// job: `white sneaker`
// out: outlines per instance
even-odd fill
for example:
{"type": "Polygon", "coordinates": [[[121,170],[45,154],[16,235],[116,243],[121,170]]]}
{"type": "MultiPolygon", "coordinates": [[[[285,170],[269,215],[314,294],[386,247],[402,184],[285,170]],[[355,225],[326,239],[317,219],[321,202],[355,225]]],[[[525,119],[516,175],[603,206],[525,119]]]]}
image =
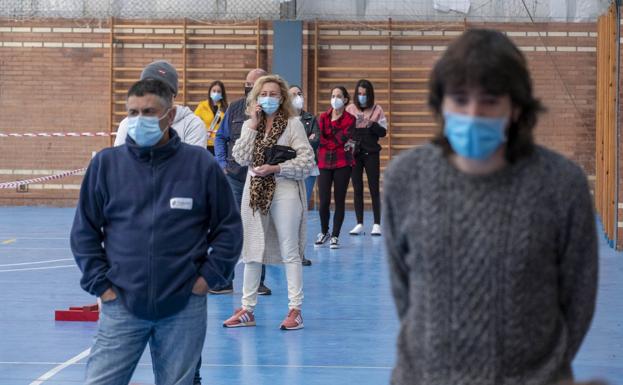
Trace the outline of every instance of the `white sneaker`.
{"type": "Polygon", "coordinates": [[[359,223],[348,233],[351,235],[359,235],[363,233],[364,233],[364,229],[363,224],[359,223]]]}
{"type": "Polygon", "coordinates": [[[330,242],[330,249],[338,249],[339,247],[339,242],[338,237],[331,237],[330,242]]]}
{"type": "Polygon", "coordinates": [[[330,234],[328,232],[326,233],[319,233],[315,242],[315,245],[319,246],[325,243],[330,238],[330,234]]]}
{"type": "Polygon", "coordinates": [[[374,224],[372,227],[371,233],[369,233],[373,236],[380,236],[382,235],[381,226],[378,224],[374,224]]]}

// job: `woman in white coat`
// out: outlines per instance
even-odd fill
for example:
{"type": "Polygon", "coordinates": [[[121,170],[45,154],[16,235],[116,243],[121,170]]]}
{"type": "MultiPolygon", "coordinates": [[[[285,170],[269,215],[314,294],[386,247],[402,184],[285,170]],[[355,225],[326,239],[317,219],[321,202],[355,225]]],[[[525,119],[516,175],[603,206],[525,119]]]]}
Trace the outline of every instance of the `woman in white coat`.
{"type": "Polygon", "coordinates": [[[277,75],[268,75],[258,79],[247,98],[247,113],[251,118],[244,122],[240,138],[235,143],[232,153],[238,164],[249,167],[243,194],[241,212],[244,229],[242,259],[245,264],[243,286],[242,307],[223,323],[224,327],[256,326],[254,314],[261,274],[262,264],[284,263],[288,288],[289,312],[280,326],[284,331],[303,328],[301,312],[303,296],[303,287],[301,259],[306,241],[306,191],[304,182],[315,166],[314,155],[301,122],[293,108],[287,83],[277,75]],[[275,145],[288,146],[295,151],[296,157],[277,164],[267,164],[266,150],[275,145]]]}

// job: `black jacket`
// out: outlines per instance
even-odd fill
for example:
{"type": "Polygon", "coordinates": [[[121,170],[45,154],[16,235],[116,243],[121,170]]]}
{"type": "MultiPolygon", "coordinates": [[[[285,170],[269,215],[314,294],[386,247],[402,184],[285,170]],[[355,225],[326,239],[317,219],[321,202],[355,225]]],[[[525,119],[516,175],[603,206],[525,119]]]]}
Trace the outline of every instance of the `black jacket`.
{"type": "Polygon", "coordinates": [[[211,154],[203,148],[182,143],[175,130],[169,130],[172,139],[158,147],[140,148],[129,136],[123,146],[103,149],[92,160],[84,177],[70,238],[71,248],[77,263],[82,272],[81,285],[84,290],[98,297],[111,286],[128,310],[141,319],[160,319],[174,314],[182,309],[190,298],[193,285],[199,276],[203,277],[211,288],[230,280],[242,246],[242,226],[238,207],[223,173],[211,154]]]}
{"type": "Polygon", "coordinates": [[[359,143],[359,153],[372,153],[379,152],[382,148],[379,142],[379,138],[386,136],[386,129],[380,125],[376,122],[373,122],[370,126],[363,128],[354,128],[354,137],[355,141],[359,143]]]}
{"type": "Polygon", "coordinates": [[[301,111],[301,120],[305,128],[306,134],[308,138],[311,146],[313,148],[317,163],[317,151],[319,146],[320,140],[320,131],[318,123],[314,115],[305,111],[301,111]],[[314,135],[313,139],[309,139],[309,138],[313,133],[314,135]]]}

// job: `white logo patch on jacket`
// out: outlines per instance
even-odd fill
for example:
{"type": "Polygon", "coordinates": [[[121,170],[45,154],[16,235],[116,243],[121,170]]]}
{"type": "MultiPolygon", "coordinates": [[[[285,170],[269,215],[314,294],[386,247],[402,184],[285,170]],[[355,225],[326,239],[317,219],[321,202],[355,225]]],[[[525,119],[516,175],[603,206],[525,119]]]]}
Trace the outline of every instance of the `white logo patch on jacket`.
{"type": "Polygon", "coordinates": [[[193,206],[193,198],[188,198],[176,197],[170,199],[170,208],[173,209],[191,210],[193,206]]]}

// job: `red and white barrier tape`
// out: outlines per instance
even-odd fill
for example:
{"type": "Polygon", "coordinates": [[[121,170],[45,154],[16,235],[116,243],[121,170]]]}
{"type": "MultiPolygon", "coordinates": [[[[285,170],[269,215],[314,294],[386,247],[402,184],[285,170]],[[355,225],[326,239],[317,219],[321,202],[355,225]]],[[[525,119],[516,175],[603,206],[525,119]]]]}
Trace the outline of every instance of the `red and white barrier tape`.
{"type": "Polygon", "coordinates": [[[22,185],[26,185],[30,184],[43,182],[51,180],[63,178],[72,175],[80,173],[86,171],[86,167],[74,170],[68,171],[57,174],[30,179],[17,181],[0,183],[0,189],[5,189],[16,188],[22,185]]]}
{"type": "Polygon", "coordinates": [[[55,132],[57,133],[4,133],[0,132],[0,138],[15,137],[103,137],[116,136],[116,132],[85,132],[78,133],[74,132],[62,133],[55,132]]]}

